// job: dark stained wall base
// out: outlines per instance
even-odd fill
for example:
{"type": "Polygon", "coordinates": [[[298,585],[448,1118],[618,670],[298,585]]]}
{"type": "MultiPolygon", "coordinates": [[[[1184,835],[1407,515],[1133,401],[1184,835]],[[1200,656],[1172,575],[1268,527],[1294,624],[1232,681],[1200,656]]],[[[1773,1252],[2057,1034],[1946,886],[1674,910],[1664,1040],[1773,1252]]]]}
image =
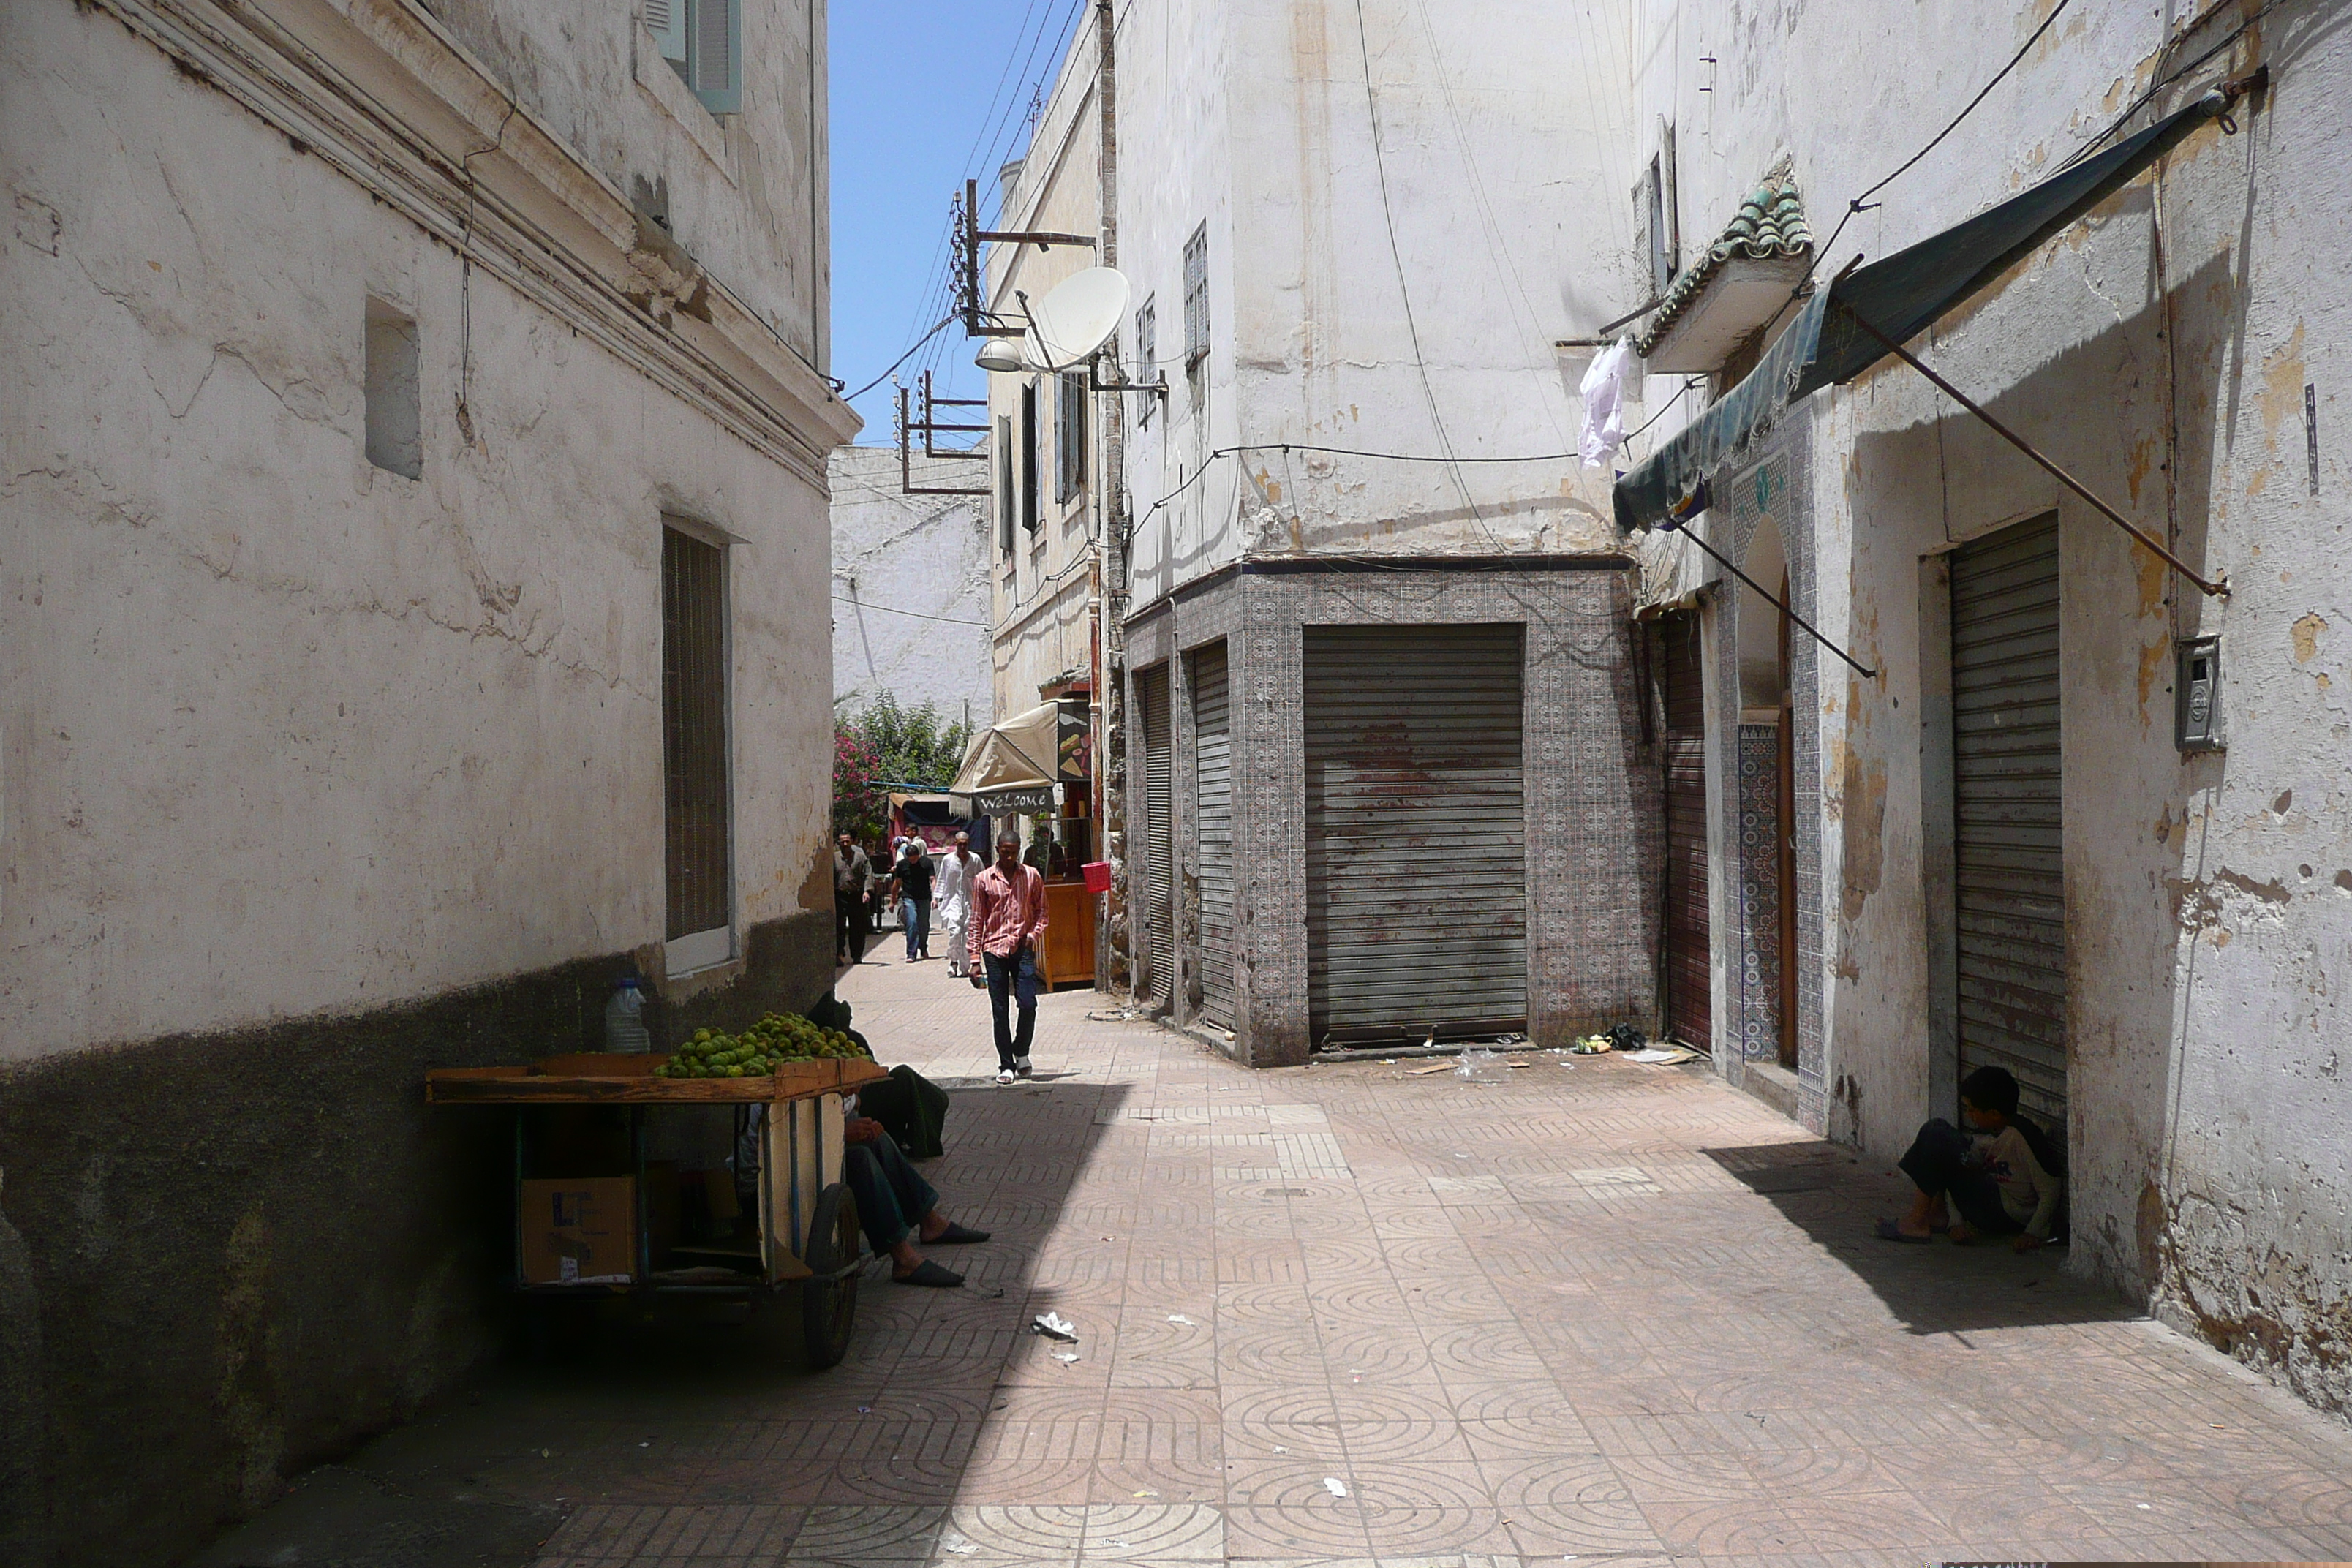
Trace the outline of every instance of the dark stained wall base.
{"type": "MultiPolygon", "coordinates": [[[[289,1475],[402,1419],[496,1352],[506,1320],[511,1157],[507,1115],[489,1110],[427,1110],[421,1086],[427,1067],[500,1064],[601,1046],[603,1006],[615,981],[636,966],[617,953],[369,1014],[92,1048],[0,1073],[0,1446],[35,1449],[0,1458],[0,1554],[8,1563],[134,1568],[173,1562],[269,1500],[289,1475]],[[16,1519],[28,1494],[39,1517],[16,1519]]],[[[677,1008],[648,1007],[656,1042],[698,1026],[737,1026],[772,1008],[803,1009],[832,984],[830,910],[754,927],[740,975],[677,1008]]]]}

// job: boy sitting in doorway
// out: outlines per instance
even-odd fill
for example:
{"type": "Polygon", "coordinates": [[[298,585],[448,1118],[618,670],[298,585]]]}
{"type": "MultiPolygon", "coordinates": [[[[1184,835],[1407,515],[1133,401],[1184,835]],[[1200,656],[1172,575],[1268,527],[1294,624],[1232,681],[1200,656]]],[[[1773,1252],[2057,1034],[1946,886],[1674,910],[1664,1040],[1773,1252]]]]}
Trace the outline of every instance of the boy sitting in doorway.
{"type": "Polygon", "coordinates": [[[2063,1158],[2040,1128],[2018,1114],[2019,1089],[2012,1074],[1995,1066],[1973,1070],[1960,1085],[1960,1111],[1969,1133],[1938,1118],[1926,1122],[1899,1164],[1918,1188],[1909,1214],[1900,1220],[1880,1220],[1876,1233],[1885,1239],[1920,1245],[1947,1225],[1953,1242],[1966,1244],[1979,1236],[2012,1236],[2012,1248],[2020,1253],[2040,1247],[2050,1238],[2063,1192],[2063,1158]]]}

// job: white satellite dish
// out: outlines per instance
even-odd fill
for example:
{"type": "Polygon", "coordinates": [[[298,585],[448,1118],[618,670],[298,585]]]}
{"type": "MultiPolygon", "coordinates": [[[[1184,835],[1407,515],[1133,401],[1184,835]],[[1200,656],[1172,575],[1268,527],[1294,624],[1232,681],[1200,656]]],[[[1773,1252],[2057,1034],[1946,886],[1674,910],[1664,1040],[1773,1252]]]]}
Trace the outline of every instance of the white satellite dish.
{"type": "Polygon", "coordinates": [[[1114,268],[1093,268],[1079,272],[1059,284],[1041,301],[1029,308],[1032,325],[1030,348],[1024,357],[1042,362],[1035,368],[1055,371],[1069,369],[1085,362],[1111,339],[1125,316],[1130,291],[1129,281],[1114,268]]]}

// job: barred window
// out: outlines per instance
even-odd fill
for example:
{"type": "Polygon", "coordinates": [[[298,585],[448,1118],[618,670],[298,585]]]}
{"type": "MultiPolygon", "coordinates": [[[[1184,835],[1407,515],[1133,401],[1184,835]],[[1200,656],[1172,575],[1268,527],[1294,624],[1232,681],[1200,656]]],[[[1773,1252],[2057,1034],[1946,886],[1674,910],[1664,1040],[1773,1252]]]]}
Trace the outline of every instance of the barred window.
{"type": "Polygon", "coordinates": [[[664,526],[662,559],[663,689],[667,931],[676,972],[702,967],[731,957],[731,823],[729,749],[726,562],[724,551],[673,527],[664,526]]]}

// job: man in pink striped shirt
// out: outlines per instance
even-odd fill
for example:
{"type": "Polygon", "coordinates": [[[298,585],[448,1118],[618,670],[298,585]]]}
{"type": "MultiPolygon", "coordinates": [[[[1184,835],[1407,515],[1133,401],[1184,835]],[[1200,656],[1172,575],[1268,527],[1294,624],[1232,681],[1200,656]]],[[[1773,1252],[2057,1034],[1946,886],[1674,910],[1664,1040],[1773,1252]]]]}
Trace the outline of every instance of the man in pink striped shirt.
{"type": "Polygon", "coordinates": [[[1001,1060],[997,1082],[1005,1085],[1030,1076],[1037,989],[1036,944],[1048,925],[1044,880],[1036,868],[1022,864],[1018,837],[1007,832],[998,839],[995,863],[974,877],[970,893],[969,957],[976,979],[983,965],[992,1010],[995,1045],[1001,1060]],[[1008,994],[1018,999],[1018,1037],[1008,1020],[1008,994]]]}

